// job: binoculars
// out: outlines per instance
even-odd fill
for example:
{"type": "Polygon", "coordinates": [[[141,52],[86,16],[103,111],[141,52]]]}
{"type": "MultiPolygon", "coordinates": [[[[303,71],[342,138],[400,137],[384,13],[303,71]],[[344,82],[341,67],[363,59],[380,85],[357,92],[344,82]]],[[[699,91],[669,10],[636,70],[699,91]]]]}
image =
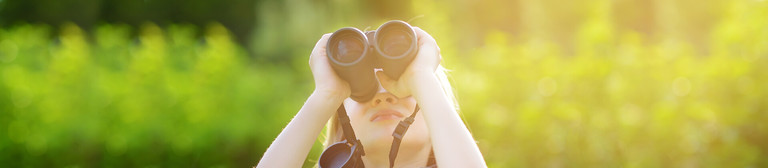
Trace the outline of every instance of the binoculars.
{"type": "Polygon", "coordinates": [[[392,79],[398,79],[403,72],[414,58],[418,50],[417,39],[414,29],[406,22],[397,20],[393,20],[385,23],[374,31],[363,32],[356,28],[349,27],[340,29],[333,33],[328,41],[326,51],[332,67],[339,76],[350,84],[351,94],[350,98],[358,102],[366,102],[372,99],[378,90],[378,84],[375,76],[374,69],[379,68],[392,79]]]}

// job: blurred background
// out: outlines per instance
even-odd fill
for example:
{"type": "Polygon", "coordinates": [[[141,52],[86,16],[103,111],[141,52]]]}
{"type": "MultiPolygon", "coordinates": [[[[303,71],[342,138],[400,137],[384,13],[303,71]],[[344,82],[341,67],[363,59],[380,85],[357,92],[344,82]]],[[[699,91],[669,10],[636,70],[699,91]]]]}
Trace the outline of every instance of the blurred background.
{"type": "MultiPolygon", "coordinates": [[[[355,27],[371,30],[391,19],[405,20],[428,31],[439,44],[461,107],[460,112],[474,136],[490,167],[768,167],[768,35],[768,2],[764,0],[597,0],[585,1],[551,0],[457,1],[413,0],[369,1],[331,0],[0,0],[0,167],[248,167],[256,164],[267,147],[300,108],[314,87],[307,62],[311,50],[321,35],[343,27],[355,27]]],[[[322,149],[318,140],[305,162],[305,167],[313,167],[322,149]]]]}

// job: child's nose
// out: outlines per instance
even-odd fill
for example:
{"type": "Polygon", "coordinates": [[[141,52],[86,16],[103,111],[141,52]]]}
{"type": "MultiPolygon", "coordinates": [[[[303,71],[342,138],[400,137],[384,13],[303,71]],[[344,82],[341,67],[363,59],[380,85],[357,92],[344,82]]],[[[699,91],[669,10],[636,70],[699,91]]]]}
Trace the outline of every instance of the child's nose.
{"type": "Polygon", "coordinates": [[[380,104],[385,102],[391,104],[396,104],[398,101],[397,97],[396,97],[392,94],[388,92],[384,91],[385,92],[379,92],[376,94],[371,102],[372,107],[373,106],[376,106],[380,104]]]}

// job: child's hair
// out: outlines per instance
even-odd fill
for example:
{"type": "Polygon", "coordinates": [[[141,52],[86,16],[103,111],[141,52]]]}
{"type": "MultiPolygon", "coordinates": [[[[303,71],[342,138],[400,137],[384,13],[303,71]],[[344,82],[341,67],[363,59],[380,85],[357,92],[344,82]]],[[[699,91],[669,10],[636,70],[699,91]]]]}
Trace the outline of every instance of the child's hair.
{"type": "MultiPolygon", "coordinates": [[[[336,113],[331,117],[326,126],[326,133],[324,137],[323,149],[324,149],[335,143],[339,142],[343,140],[343,136],[342,130],[339,124],[336,113]]],[[[449,99],[449,103],[455,108],[458,113],[459,109],[458,103],[454,94],[453,89],[448,78],[448,70],[440,65],[439,64],[435,72],[435,73],[442,86],[443,92],[449,99]]]]}

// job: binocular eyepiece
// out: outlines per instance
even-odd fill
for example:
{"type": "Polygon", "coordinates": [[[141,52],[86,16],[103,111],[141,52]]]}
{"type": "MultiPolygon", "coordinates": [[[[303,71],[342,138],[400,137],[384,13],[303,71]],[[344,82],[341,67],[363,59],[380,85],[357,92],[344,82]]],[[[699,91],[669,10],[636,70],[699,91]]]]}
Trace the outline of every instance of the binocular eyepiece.
{"type": "Polygon", "coordinates": [[[327,55],[334,70],[339,76],[350,84],[351,94],[351,98],[358,102],[366,102],[372,99],[378,90],[378,85],[374,71],[375,68],[381,68],[386,75],[393,79],[398,79],[414,58],[418,50],[417,39],[414,29],[406,22],[397,20],[393,20],[385,23],[374,31],[363,32],[356,28],[349,27],[340,29],[333,33],[329,39],[327,46],[327,55]]]}
{"type": "Polygon", "coordinates": [[[319,160],[318,164],[320,168],[358,168],[365,167],[361,159],[361,154],[360,150],[361,145],[344,140],[344,141],[336,143],[328,147],[322,154],[319,160]]]}

